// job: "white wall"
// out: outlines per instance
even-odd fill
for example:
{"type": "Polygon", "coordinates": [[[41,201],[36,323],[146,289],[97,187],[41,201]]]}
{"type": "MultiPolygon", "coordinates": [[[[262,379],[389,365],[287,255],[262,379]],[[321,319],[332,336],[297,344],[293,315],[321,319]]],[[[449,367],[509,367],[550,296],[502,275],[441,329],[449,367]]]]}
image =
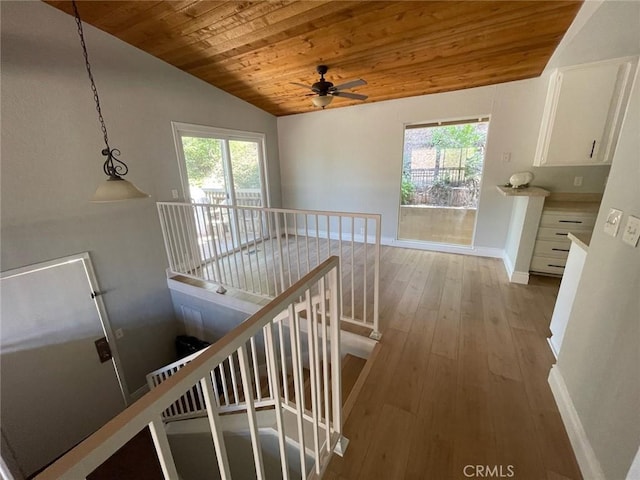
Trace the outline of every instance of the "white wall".
{"type": "Polygon", "coordinates": [[[624,212],[623,227],[629,215],[640,217],[640,159],[640,76],[637,74],[628,112],[623,125],[617,151],[614,158],[609,179],[568,324],[557,366],[566,384],[569,394],[605,477],[612,480],[625,478],[640,445],[640,286],[640,247],[633,248],[623,243],[620,234],[615,238],[605,235],[602,228],[609,208],[617,208],[624,212]]]}
{"type": "Polygon", "coordinates": [[[288,207],[345,210],[382,214],[382,233],[388,243],[396,237],[398,217],[404,124],[491,115],[475,244],[478,249],[502,250],[505,244],[510,216],[512,201],[500,195],[494,186],[506,183],[513,172],[525,170],[533,171],[538,178],[532,183],[558,191],[575,191],[572,177],[579,175],[585,178],[581,192],[603,192],[607,168],[592,168],[533,169],[532,165],[546,91],[546,77],[486,87],[334,109],[278,118],[278,129],[283,206],[288,207]],[[502,152],[511,152],[511,163],[501,163],[502,152]]]}
{"type": "Polygon", "coordinates": [[[2,22],[2,159],[1,210],[2,270],[10,269],[83,251],[90,251],[104,295],[104,299],[113,329],[123,328],[125,335],[118,344],[129,388],[133,391],[144,383],[144,375],[174,357],[173,338],[178,328],[165,278],[166,261],[155,202],[172,198],[170,191],[181,187],[170,121],[178,121],[266,133],[272,203],[280,204],[276,121],[273,116],[200,81],[90,26],[85,26],[86,39],[112,147],[118,147],[131,168],[128,177],[153,198],[117,204],[92,204],[87,201],[103,178],[101,149],[103,144],[73,18],[41,2],[1,2],[1,6],[2,22]]]}

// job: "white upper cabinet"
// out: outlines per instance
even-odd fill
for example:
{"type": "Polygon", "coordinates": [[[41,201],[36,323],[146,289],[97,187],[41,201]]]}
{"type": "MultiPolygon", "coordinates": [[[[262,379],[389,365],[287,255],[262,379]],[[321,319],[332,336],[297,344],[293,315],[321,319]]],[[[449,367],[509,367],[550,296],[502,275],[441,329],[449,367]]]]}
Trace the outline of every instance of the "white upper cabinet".
{"type": "Polygon", "coordinates": [[[534,163],[535,166],[602,165],[611,163],[624,113],[627,105],[633,77],[638,62],[636,57],[632,57],[556,69],[551,76],[534,163]]]}

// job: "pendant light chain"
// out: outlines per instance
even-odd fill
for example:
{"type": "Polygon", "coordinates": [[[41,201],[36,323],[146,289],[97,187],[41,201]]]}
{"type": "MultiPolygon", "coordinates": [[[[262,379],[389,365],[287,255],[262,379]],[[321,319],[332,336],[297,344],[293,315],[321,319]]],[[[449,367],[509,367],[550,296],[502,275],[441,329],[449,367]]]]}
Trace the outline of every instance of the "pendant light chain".
{"type": "Polygon", "coordinates": [[[77,29],[79,35],[85,61],[86,68],[90,81],[96,107],[98,113],[98,117],[106,146],[108,151],[111,151],[108,141],[108,136],[106,126],[102,115],[99,97],[92,73],[87,51],[82,24],[75,0],[72,1],[72,2],[77,29]]]}

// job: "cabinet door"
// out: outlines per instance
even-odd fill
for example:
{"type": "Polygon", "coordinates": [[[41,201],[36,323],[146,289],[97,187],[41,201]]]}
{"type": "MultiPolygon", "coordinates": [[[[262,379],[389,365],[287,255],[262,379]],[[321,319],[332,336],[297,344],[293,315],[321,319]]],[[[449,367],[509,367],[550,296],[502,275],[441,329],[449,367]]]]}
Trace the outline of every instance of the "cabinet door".
{"type": "Polygon", "coordinates": [[[621,119],[627,104],[630,74],[633,62],[623,59],[563,69],[552,76],[542,129],[534,165],[586,165],[607,164],[611,162],[621,119]]]}
{"type": "Polygon", "coordinates": [[[596,162],[601,148],[606,123],[616,84],[618,65],[608,65],[602,67],[572,70],[562,73],[559,78],[561,84],[557,108],[547,154],[547,163],[562,164],[575,164],[596,162]]]}

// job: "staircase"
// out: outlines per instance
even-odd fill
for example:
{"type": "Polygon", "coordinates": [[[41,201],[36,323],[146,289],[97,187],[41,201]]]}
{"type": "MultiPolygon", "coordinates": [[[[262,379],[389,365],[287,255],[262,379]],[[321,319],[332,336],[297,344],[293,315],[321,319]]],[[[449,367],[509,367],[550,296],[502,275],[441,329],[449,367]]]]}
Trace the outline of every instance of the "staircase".
{"type": "Polygon", "coordinates": [[[208,471],[204,478],[321,478],[333,452],[342,455],[348,441],[342,436],[343,414],[343,385],[358,385],[356,370],[363,360],[348,356],[342,360],[339,297],[339,259],[331,256],[217,342],[200,353],[150,375],[151,391],[36,477],[40,479],[75,479],[86,478],[123,446],[148,427],[164,478],[189,480],[202,477],[196,470],[201,467],[208,471]],[[193,452],[207,448],[212,465],[194,467],[193,452]]]}

